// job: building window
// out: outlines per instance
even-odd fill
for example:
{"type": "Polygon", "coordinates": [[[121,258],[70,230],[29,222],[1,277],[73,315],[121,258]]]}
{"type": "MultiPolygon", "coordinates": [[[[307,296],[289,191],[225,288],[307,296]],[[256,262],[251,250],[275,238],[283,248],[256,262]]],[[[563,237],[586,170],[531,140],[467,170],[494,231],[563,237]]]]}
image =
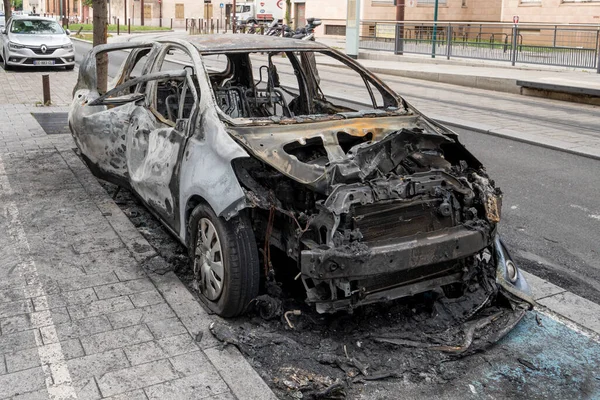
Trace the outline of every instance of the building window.
{"type": "Polygon", "coordinates": [[[344,25],[325,25],[325,35],[329,35],[344,36],[346,35],[346,26],[344,25]]]}
{"type": "Polygon", "coordinates": [[[175,18],[178,19],[183,19],[184,17],[184,4],[178,3],[176,3],[175,6],[175,18]]]}

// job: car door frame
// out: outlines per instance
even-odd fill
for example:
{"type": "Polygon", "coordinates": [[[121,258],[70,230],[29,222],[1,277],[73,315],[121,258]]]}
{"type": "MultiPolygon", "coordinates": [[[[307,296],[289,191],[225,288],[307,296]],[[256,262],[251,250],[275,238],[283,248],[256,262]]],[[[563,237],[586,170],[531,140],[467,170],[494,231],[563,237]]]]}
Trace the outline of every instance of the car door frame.
{"type": "MultiPolygon", "coordinates": [[[[194,78],[187,70],[183,69],[160,71],[164,62],[170,62],[167,58],[170,48],[176,48],[185,52],[191,58],[194,71],[199,71],[198,59],[193,56],[198,53],[195,48],[188,45],[184,42],[174,40],[161,42],[161,46],[152,65],[151,71],[147,76],[152,76],[156,79],[147,80],[145,108],[152,113],[157,120],[163,123],[156,108],[157,81],[170,77],[184,77],[187,89],[191,91],[194,101],[190,114],[184,127],[179,126],[179,122],[175,121],[172,129],[181,131],[181,140],[175,161],[175,165],[168,186],[172,195],[171,212],[165,213],[166,210],[158,208],[143,198],[141,194],[137,193],[149,210],[156,216],[178,237],[181,226],[180,211],[179,207],[180,201],[179,184],[182,159],[189,140],[197,128],[197,120],[199,113],[201,99],[200,86],[199,82],[193,82],[195,78],[198,81],[198,77],[194,78]]],[[[183,109],[179,109],[178,121],[182,120],[183,109]]],[[[183,102],[186,93],[182,93],[179,103],[183,102]]],[[[133,183],[129,185],[133,188],[133,183]]]]}

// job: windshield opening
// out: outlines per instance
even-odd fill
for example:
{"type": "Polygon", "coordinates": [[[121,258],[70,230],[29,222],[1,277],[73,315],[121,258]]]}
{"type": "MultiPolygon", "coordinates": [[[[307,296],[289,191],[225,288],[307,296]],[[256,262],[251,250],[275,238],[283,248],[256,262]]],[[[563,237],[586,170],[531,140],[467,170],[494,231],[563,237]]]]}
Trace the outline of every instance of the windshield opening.
{"type": "Polygon", "coordinates": [[[23,20],[19,19],[14,21],[11,26],[11,33],[20,34],[62,34],[66,32],[61,27],[56,21],[39,20],[23,20]]]}
{"type": "Polygon", "coordinates": [[[308,51],[288,51],[284,52],[254,52],[221,54],[217,57],[212,56],[203,56],[203,60],[209,75],[218,105],[222,111],[232,119],[273,120],[308,117],[318,119],[338,114],[343,118],[371,114],[384,114],[388,112],[395,112],[402,107],[398,100],[398,96],[373,76],[363,72],[351,63],[335,53],[327,51],[318,52],[308,51]]]}
{"type": "Polygon", "coordinates": [[[236,13],[243,13],[250,12],[250,6],[248,5],[236,5],[236,13]]]}

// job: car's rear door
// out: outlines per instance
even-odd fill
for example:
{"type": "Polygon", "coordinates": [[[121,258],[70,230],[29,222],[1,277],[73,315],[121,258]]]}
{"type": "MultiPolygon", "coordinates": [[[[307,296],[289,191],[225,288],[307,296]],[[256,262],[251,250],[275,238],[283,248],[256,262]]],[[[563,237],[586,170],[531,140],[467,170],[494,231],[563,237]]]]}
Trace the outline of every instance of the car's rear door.
{"type": "Polygon", "coordinates": [[[165,222],[177,233],[179,227],[178,216],[178,191],[179,161],[184,148],[186,139],[193,128],[193,122],[198,109],[198,92],[193,62],[185,47],[176,44],[167,44],[161,51],[154,65],[153,74],[164,76],[147,82],[146,104],[133,110],[127,134],[126,154],[130,185],[140,198],[165,222]]]}
{"type": "Polygon", "coordinates": [[[126,144],[126,136],[132,113],[141,104],[145,104],[147,77],[155,59],[152,55],[157,53],[159,48],[156,44],[150,43],[146,45],[125,45],[97,50],[89,55],[82,63],[78,82],[74,90],[74,98],[69,114],[69,123],[75,139],[87,163],[97,176],[121,185],[128,185],[125,150],[126,144]],[[109,77],[111,81],[108,86],[109,91],[101,95],[96,90],[97,76],[96,54],[106,55],[109,62],[109,77]],[[120,64],[122,67],[112,69],[120,64]]]}

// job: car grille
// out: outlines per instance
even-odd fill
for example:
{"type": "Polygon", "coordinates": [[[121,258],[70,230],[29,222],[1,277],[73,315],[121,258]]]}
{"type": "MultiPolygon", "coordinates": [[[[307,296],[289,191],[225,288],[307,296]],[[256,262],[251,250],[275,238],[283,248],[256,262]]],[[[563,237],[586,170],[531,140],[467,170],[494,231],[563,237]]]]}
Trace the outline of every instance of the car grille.
{"type": "Polygon", "coordinates": [[[53,54],[55,50],[58,50],[55,48],[47,48],[47,49],[46,53],[43,53],[40,47],[29,47],[35,54],[42,55],[48,55],[53,54]]]}
{"type": "Polygon", "coordinates": [[[354,228],[359,229],[365,242],[383,241],[396,238],[434,231],[455,225],[452,216],[444,217],[438,211],[441,201],[439,199],[405,203],[400,202],[354,206],[351,212],[354,228]]]}

